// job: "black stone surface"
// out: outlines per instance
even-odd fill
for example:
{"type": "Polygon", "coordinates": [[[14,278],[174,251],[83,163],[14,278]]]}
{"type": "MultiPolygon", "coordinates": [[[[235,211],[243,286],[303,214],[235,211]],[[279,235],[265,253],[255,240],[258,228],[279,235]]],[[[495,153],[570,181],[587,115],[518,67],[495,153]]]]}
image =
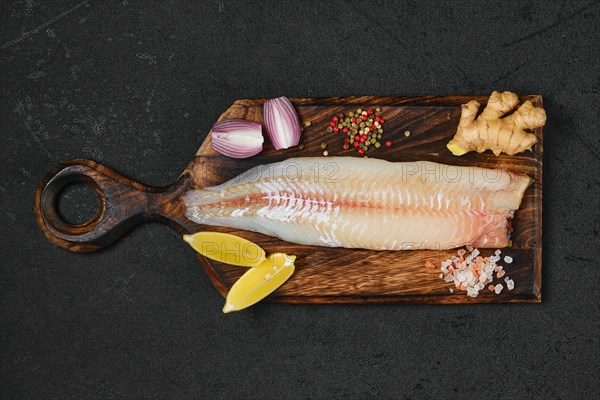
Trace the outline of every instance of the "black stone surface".
{"type": "MultiPolygon", "coordinates": [[[[253,2],[9,1],[1,5],[0,216],[1,246],[1,399],[377,399],[600,399],[600,278],[598,260],[600,220],[599,58],[600,2],[464,2],[308,1],[253,2]],[[47,242],[33,219],[33,194],[38,183],[54,164],[76,157],[89,157],[148,185],[170,184],[189,162],[214,120],[237,98],[282,96],[488,94],[494,89],[543,95],[549,119],[545,129],[544,250],[543,304],[531,305],[346,305],[316,306],[262,304],[232,316],[220,313],[223,301],[199,266],[191,249],[169,228],[156,224],[142,226],[111,247],[93,254],[73,254],[47,242]]],[[[76,219],[93,210],[93,200],[72,189],[65,200],[65,215],[76,219]]]]}

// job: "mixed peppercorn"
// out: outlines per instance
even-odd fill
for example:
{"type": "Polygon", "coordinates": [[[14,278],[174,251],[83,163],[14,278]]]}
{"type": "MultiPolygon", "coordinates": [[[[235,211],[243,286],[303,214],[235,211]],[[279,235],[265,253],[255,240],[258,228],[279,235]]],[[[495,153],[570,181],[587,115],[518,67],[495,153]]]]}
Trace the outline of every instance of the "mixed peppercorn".
{"type": "MultiPolygon", "coordinates": [[[[341,113],[334,115],[326,131],[332,133],[337,133],[341,131],[345,135],[343,148],[347,150],[352,147],[356,148],[359,154],[364,155],[369,149],[382,147],[381,141],[384,131],[383,127],[385,120],[380,116],[381,108],[377,107],[374,109],[370,108],[365,110],[359,107],[356,111],[352,111],[347,114],[341,113]]],[[[388,147],[393,144],[389,140],[384,143],[388,147]]]]}

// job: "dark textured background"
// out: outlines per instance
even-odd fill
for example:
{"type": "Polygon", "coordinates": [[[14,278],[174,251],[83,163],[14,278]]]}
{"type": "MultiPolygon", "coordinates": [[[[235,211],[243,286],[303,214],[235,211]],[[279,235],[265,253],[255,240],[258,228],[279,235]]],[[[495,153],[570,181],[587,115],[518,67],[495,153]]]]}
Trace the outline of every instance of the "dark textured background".
{"type": "MultiPolygon", "coordinates": [[[[33,1],[2,1],[0,188],[1,274],[1,399],[275,398],[286,399],[441,399],[587,399],[600,398],[600,285],[598,259],[600,221],[599,58],[600,5],[598,1],[564,2],[473,2],[449,3],[339,1],[241,2],[33,1]],[[232,316],[220,313],[223,301],[202,271],[191,249],[169,228],[156,224],[142,226],[111,247],[93,254],[73,254],[51,245],[37,228],[32,210],[34,189],[53,165],[75,157],[90,157],[142,183],[158,186],[172,183],[188,163],[213,122],[235,99],[281,96],[488,94],[495,89],[543,95],[549,119],[545,129],[544,246],[543,304],[531,305],[348,305],[314,306],[263,304],[232,316]]],[[[74,220],[89,212],[93,202],[79,190],[71,190],[62,208],[74,220]]]]}

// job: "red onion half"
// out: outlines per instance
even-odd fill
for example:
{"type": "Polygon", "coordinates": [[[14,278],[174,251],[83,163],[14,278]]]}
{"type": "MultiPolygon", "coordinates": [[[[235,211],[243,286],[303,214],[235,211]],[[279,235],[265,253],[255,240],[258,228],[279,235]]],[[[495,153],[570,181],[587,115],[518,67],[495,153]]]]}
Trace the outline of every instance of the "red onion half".
{"type": "Polygon", "coordinates": [[[266,101],[263,107],[264,119],[265,127],[272,143],[275,149],[286,149],[290,147],[298,145],[300,138],[301,130],[299,117],[290,101],[287,97],[280,97],[266,101]]]}
{"type": "Polygon", "coordinates": [[[229,157],[236,158],[246,158],[257,154],[262,151],[264,139],[262,133],[262,128],[260,124],[255,122],[237,119],[230,119],[218,122],[214,124],[211,131],[212,143],[213,148],[220,153],[229,157]]]}

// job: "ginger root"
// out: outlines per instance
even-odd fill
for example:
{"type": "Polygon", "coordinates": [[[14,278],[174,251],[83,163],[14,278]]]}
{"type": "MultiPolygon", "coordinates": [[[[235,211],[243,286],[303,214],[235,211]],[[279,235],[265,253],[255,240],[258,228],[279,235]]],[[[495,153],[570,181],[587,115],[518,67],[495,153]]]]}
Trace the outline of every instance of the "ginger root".
{"type": "Polygon", "coordinates": [[[497,156],[502,152],[511,155],[528,150],[532,151],[532,147],[537,141],[536,134],[525,131],[544,126],[546,119],[546,115],[544,109],[540,107],[534,107],[530,101],[526,101],[510,116],[502,117],[507,113],[515,108],[519,102],[518,96],[510,91],[501,93],[493,91],[483,112],[476,118],[480,103],[474,100],[462,105],[462,113],[458,128],[454,137],[447,145],[448,149],[457,157],[471,151],[483,152],[489,149],[497,156]]]}

